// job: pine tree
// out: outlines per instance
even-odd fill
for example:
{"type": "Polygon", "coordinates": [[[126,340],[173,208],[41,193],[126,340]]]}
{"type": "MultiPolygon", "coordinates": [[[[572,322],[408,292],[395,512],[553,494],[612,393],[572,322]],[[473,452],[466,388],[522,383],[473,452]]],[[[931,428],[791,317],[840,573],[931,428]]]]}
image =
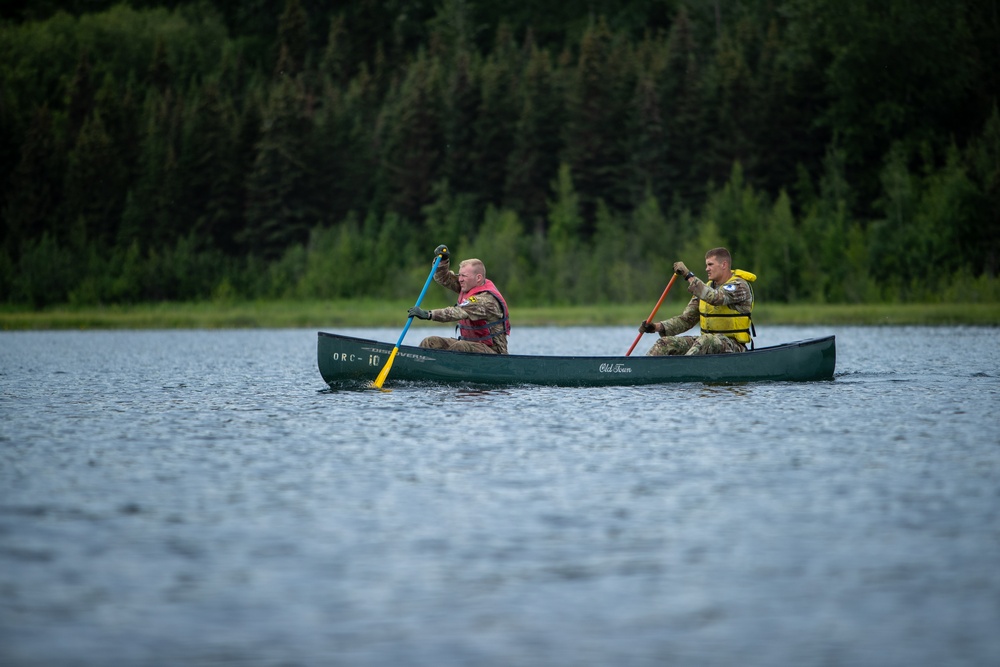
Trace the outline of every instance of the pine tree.
{"type": "Polygon", "coordinates": [[[46,105],[35,109],[34,117],[21,145],[21,154],[11,178],[9,196],[3,211],[2,246],[7,248],[13,256],[17,255],[22,244],[40,237],[45,231],[58,229],[60,225],[58,217],[62,186],[61,176],[64,170],[63,154],[59,149],[51,112],[46,105]]]}
{"type": "Polygon", "coordinates": [[[913,233],[912,223],[919,199],[919,178],[910,171],[909,163],[910,157],[908,150],[902,142],[895,144],[887,159],[881,174],[883,194],[875,204],[882,216],[873,221],[867,230],[873,270],[872,277],[883,287],[883,297],[890,301],[895,301],[905,297],[917,269],[918,255],[921,249],[913,233]]]}
{"type": "Polygon", "coordinates": [[[581,213],[587,225],[583,231],[588,238],[593,231],[598,201],[603,200],[614,210],[626,210],[629,200],[629,191],[626,149],[628,142],[622,131],[627,125],[627,97],[622,91],[632,89],[634,75],[626,66],[622,45],[614,39],[605,21],[601,19],[588,28],[582,39],[573,87],[568,100],[565,148],[565,160],[572,170],[573,179],[580,197],[581,213]]]}
{"type": "Polygon", "coordinates": [[[327,42],[320,64],[320,74],[328,79],[330,84],[340,91],[346,88],[352,74],[355,70],[351,52],[351,38],[343,14],[338,14],[331,19],[328,33],[327,42]]]}
{"type": "Polygon", "coordinates": [[[73,78],[69,84],[67,105],[68,125],[67,137],[71,146],[76,140],[76,136],[81,130],[89,115],[93,105],[95,92],[92,73],[92,68],[88,53],[85,49],[80,52],[79,58],[73,78]]]}
{"type": "Polygon", "coordinates": [[[841,303],[847,299],[843,278],[848,240],[849,216],[853,194],[844,174],[844,152],[831,145],[823,162],[823,173],[820,180],[819,197],[804,203],[806,211],[802,223],[802,235],[805,246],[806,259],[803,274],[804,291],[802,295],[818,302],[841,303]]]}
{"type": "Polygon", "coordinates": [[[520,89],[521,108],[514,136],[514,145],[507,164],[507,181],[505,185],[505,205],[516,210],[522,220],[538,233],[545,233],[549,184],[556,178],[562,144],[560,132],[565,115],[561,92],[558,88],[548,52],[532,46],[520,89]]]}
{"type": "Polygon", "coordinates": [[[475,160],[473,164],[474,176],[479,194],[484,202],[496,206],[502,205],[509,158],[514,147],[514,134],[518,111],[516,92],[515,73],[520,71],[520,54],[510,35],[506,25],[502,23],[498,30],[496,42],[493,51],[480,70],[481,94],[475,125],[475,160]]]}
{"type": "Polygon", "coordinates": [[[664,122],[660,105],[660,97],[654,77],[644,75],[637,83],[631,111],[630,135],[632,139],[631,161],[632,205],[637,206],[650,194],[662,203],[669,200],[669,181],[667,167],[668,149],[664,122]]]}
{"type": "Polygon", "coordinates": [[[120,170],[123,190],[131,186],[138,158],[138,148],[140,132],[139,119],[141,115],[140,100],[137,96],[137,89],[134,76],[130,76],[122,89],[110,74],[105,75],[102,84],[95,97],[94,108],[100,111],[105,127],[115,147],[120,160],[120,170]]]}
{"type": "Polygon", "coordinates": [[[571,303],[575,298],[579,271],[584,259],[583,255],[584,241],[581,237],[584,222],[580,213],[580,199],[574,184],[570,167],[561,163],[556,180],[551,184],[555,199],[549,203],[549,229],[546,246],[548,251],[537,246],[534,250],[540,255],[532,258],[535,265],[545,263],[547,280],[539,297],[553,303],[571,303]]]}
{"type": "Polygon", "coordinates": [[[802,297],[806,289],[803,284],[806,255],[806,248],[792,211],[791,200],[783,189],[757,234],[755,251],[751,266],[761,273],[754,285],[757,297],[766,302],[793,302],[802,297]]]}
{"type": "Polygon", "coordinates": [[[71,222],[70,243],[79,248],[89,247],[106,248],[116,239],[124,200],[122,160],[112,139],[107,132],[100,113],[93,113],[83,124],[74,147],[69,156],[66,174],[64,203],[71,222]]]}
{"type": "Polygon", "coordinates": [[[358,75],[352,81],[344,98],[343,137],[343,150],[339,157],[345,165],[341,187],[346,210],[362,212],[372,207],[375,177],[379,162],[379,157],[375,149],[374,133],[380,101],[374,80],[369,74],[366,66],[362,65],[358,75]]]}
{"type": "MultiPolygon", "coordinates": [[[[739,263],[734,259],[734,268],[744,268],[755,265],[754,254],[757,249],[756,238],[765,225],[767,202],[767,196],[745,181],[740,162],[734,162],[729,179],[721,188],[710,193],[701,215],[704,222],[711,221],[726,239],[726,244],[735,258],[739,257],[739,263]]],[[[702,253],[710,249],[710,246],[702,249],[702,253]]]]}
{"type": "Polygon", "coordinates": [[[312,123],[306,112],[307,106],[301,81],[282,76],[272,85],[262,119],[262,127],[251,172],[248,178],[246,220],[247,226],[240,238],[252,252],[267,258],[277,258],[291,245],[305,242],[318,217],[315,207],[314,175],[311,170],[309,145],[312,139],[312,123]]]}
{"type": "Polygon", "coordinates": [[[934,301],[940,293],[941,274],[954,275],[971,275],[972,267],[967,254],[962,252],[970,236],[978,236],[984,247],[989,248],[991,242],[996,240],[997,231],[980,235],[975,224],[978,189],[969,175],[956,145],[952,145],[948,150],[944,165],[926,174],[921,183],[920,200],[909,228],[918,251],[914,263],[914,274],[910,280],[922,288],[916,296],[922,301],[934,301]]]}
{"type": "Polygon", "coordinates": [[[217,234],[217,222],[231,213],[230,188],[226,178],[231,173],[235,139],[231,130],[236,124],[235,110],[221,96],[218,86],[214,81],[203,84],[186,108],[178,163],[179,174],[183,181],[180,187],[184,194],[178,205],[178,221],[185,227],[176,231],[183,235],[193,230],[200,239],[213,241],[217,234]]]}
{"type": "Polygon", "coordinates": [[[306,63],[310,47],[309,20],[307,13],[303,8],[300,0],[285,0],[285,6],[279,20],[277,44],[279,55],[274,75],[294,78],[306,68],[306,63]]]}
{"type": "Polygon", "coordinates": [[[456,54],[448,82],[446,108],[444,123],[445,149],[443,172],[451,190],[457,194],[478,195],[477,174],[473,168],[476,158],[476,124],[482,101],[482,91],[478,69],[471,51],[463,49],[456,54]]]}
{"type": "Polygon", "coordinates": [[[704,129],[703,105],[701,98],[701,73],[693,26],[686,9],[682,5],[670,30],[667,45],[666,67],[662,70],[663,82],[659,87],[663,97],[661,111],[664,121],[665,142],[669,150],[665,157],[664,177],[677,202],[682,206],[690,207],[701,201],[708,174],[701,164],[708,145],[703,137],[704,129]]]}
{"type": "Polygon", "coordinates": [[[748,60],[753,30],[748,18],[744,18],[732,29],[725,29],[716,47],[714,57],[706,74],[706,94],[707,108],[711,110],[708,121],[711,128],[707,152],[702,156],[709,180],[721,183],[729,174],[735,162],[739,162],[749,181],[754,182],[748,177],[757,173],[759,152],[754,142],[754,119],[752,91],[755,85],[755,77],[748,60]]]}
{"type": "Polygon", "coordinates": [[[147,73],[146,83],[158,91],[161,95],[166,93],[173,85],[173,73],[168,61],[165,42],[162,36],[157,36],[150,64],[147,73]]]}
{"type": "Polygon", "coordinates": [[[393,99],[388,100],[380,121],[382,142],[380,167],[386,188],[389,209],[410,222],[419,221],[422,209],[433,200],[432,186],[439,178],[443,156],[441,149],[442,143],[441,114],[438,104],[440,100],[437,63],[422,53],[410,66],[405,79],[393,99]]]}
{"type": "Polygon", "coordinates": [[[241,241],[247,228],[246,217],[247,189],[261,132],[261,105],[257,99],[257,92],[251,92],[241,109],[232,108],[234,119],[233,126],[229,128],[230,149],[220,156],[222,170],[213,180],[209,200],[208,218],[205,222],[204,232],[210,238],[212,246],[229,255],[237,255],[242,250],[241,241]]]}
{"type": "Polygon", "coordinates": [[[178,190],[178,160],[181,131],[182,105],[170,88],[162,95],[154,88],[148,88],[141,116],[141,127],[136,172],[126,198],[121,224],[116,240],[122,247],[127,247],[137,240],[144,248],[159,247],[173,243],[177,237],[175,226],[177,206],[183,193],[178,190]]]}
{"type": "Polygon", "coordinates": [[[668,218],[656,197],[651,193],[632,211],[629,229],[634,241],[631,257],[635,264],[644,270],[646,277],[644,289],[650,294],[654,293],[659,285],[664,282],[663,277],[672,274],[672,265],[682,245],[676,218],[668,218]]]}
{"type": "Polygon", "coordinates": [[[969,172],[978,193],[973,214],[963,227],[959,240],[962,256],[968,257],[975,275],[984,274],[992,278],[1000,274],[1000,112],[995,103],[979,137],[968,146],[966,159],[969,166],[969,172]]]}

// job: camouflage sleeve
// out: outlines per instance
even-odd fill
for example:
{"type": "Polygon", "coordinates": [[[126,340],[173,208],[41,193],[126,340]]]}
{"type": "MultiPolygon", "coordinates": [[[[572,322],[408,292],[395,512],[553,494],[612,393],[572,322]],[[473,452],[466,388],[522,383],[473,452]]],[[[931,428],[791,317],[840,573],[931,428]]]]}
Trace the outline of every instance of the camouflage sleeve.
{"type": "Polygon", "coordinates": [[[477,320],[484,320],[492,322],[502,319],[502,307],[497,299],[487,292],[482,292],[468,298],[463,304],[430,311],[431,319],[438,322],[452,322],[464,319],[477,320]]]}
{"type": "Polygon", "coordinates": [[[715,306],[726,305],[741,313],[749,313],[753,304],[753,295],[748,283],[741,278],[737,279],[718,288],[714,288],[706,284],[696,277],[689,282],[688,291],[694,295],[696,299],[701,299],[715,306]]]}
{"type": "Polygon", "coordinates": [[[442,259],[437,268],[434,275],[434,280],[439,284],[456,293],[460,293],[461,289],[457,275],[450,270],[450,260],[446,259],[442,259]]]}
{"type": "Polygon", "coordinates": [[[694,327],[699,321],[698,298],[694,297],[689,302],[681,314],[663,321],[660,323],[663,327],[663,332],[660,336],[670,336],[680,334],[694,327]]]}

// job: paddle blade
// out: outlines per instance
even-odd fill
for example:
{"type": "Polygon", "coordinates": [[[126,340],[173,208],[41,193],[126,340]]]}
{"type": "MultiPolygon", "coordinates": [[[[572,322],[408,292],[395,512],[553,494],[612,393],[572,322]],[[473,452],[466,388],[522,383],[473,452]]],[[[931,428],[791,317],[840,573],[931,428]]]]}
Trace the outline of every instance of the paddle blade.
{"type": "Polygon", "coordinates": [[[392,351],[389,358],[377,377],[372,386],[375,388],[381,389],[389,373],[399,348],[398,346],[395,346],[392,351]]]}

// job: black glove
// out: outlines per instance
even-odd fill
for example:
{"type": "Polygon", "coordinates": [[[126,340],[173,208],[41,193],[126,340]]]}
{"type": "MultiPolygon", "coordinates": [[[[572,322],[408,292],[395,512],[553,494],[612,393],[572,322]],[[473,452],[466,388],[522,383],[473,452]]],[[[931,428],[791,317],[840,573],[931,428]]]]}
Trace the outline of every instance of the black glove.
{"type": "Polygon", "coordinates": [[[448,261],[450,258],[450,253],[446,245],[441,244],[437,247],[434,252],[434,256],[436,257],[440,255],[443,261],[448,261]]]}
{"type": "Polygon", "coordinates": [[[643,321],[638,328],[641,333],[656,333],[656,323],[650,323],[647,321],[643,321]]]}
{"type": "Polygon", "coordinates": [[[408,316],[426,320],[432,319],[429,311],[424,310],[417,306],[413,306],[408,311],[408,316]]]}

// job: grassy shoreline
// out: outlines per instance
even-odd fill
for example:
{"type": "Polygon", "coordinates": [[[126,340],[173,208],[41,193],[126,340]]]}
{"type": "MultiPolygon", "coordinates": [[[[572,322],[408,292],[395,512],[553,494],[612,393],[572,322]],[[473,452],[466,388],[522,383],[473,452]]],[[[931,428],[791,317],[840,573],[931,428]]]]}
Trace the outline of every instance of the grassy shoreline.
{"type": "MultiPolygon", "coordinates": [[[[282,328],[398,327],[405,323],[407,308],[413,303],[350,300],[346,301],[278,301],[235,303],[161,303],[129,306],[77,307],[66,306],[35,311],[10,307],[0,308],[0,330],[171,329],[282,328]]],[[[849,325],[1000,326],[1000,304],[948,304],[873,304],[869,305],[765,304],[755,309],[754,318],[759,325],[849,325]]],[[[515,326],[635,325],[649,314],[650,304],[532,307],[516,308],[513,313],[515,326]]],[[[665,304],[656,315],[658,320],[678,313],[683,303],[665,304]]]]}

